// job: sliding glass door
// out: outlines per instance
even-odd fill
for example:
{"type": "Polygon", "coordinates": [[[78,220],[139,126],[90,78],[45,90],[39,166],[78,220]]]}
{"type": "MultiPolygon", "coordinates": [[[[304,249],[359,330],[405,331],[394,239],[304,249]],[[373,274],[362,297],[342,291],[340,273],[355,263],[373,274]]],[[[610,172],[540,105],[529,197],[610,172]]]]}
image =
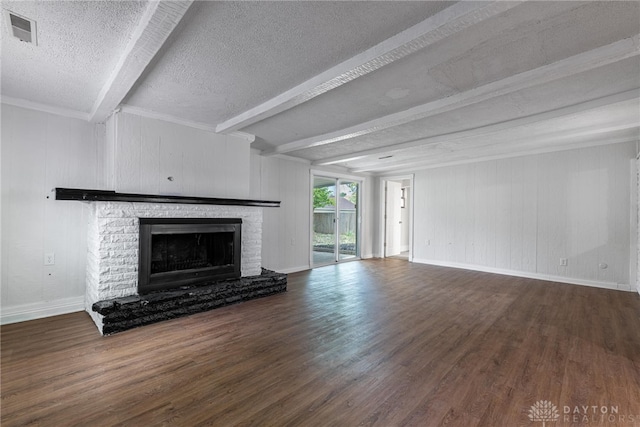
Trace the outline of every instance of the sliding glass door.
{"type": "Polygon", "coordinates": [[[359,209],[360,191],[361,183],[357,181],[320,176],[313,176],[313,209],[312,261],[314,266],[325,265],[345,260],[360,258],[359,244],[360,214],[359,209]]]}
{"type": "Polygon", "coordinates": [[[359,182],[338,180],[339,196],[336,206],[338,212],[337,231],[338,239],[339,243],[338,248],[338,260],[350,259],[359,257],[358,244],[358,220],[359,214],[358,210],[359,182]]]}
{"type": "Polygon", "coordinates": [[[335,217],[336,213],[335,200],[337,184],[335,179],[316,176],[313,179],[313,214],[312,259],[314,265],[325,265],[336,261],[336,226],[335,217]]]}

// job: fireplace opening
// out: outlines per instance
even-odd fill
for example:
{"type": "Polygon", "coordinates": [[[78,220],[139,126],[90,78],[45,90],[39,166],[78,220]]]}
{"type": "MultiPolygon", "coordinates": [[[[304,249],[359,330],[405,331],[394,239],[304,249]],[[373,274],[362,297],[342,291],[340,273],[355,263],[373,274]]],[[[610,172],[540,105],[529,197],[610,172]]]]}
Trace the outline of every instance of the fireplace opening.
{"type": "Polygon", "coordinates": [[[214,280],[241,277],[241,219],[186,219],[174,218],[168,219],[140,218],[140,244],[138,293],[143,294],[157,290],[161,290],[199,283],[209,282],[214,280]]]}
{"type": "Polygon", "coordinates": [[[233,265],[234,232],[221,232],[217,233],[196,233],[174,234],[152,234],[151,274],[180,270],[208,268],[218,266],[233,265]]]}

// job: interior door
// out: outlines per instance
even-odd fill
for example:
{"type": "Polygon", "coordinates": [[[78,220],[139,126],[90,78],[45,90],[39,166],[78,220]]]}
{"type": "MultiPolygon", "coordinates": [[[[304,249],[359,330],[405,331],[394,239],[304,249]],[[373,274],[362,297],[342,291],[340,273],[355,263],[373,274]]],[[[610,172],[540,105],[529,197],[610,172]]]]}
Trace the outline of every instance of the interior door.
{"type": "Polygon", "coordinates": [[[387,181],[386,194],[386,231],[385,235],[386,241],[385,252],[385,256],[393,256],[401,253],[402,222],[401,219],[401,200],[402,194],[401,183],[391,181],[387,181]]]}

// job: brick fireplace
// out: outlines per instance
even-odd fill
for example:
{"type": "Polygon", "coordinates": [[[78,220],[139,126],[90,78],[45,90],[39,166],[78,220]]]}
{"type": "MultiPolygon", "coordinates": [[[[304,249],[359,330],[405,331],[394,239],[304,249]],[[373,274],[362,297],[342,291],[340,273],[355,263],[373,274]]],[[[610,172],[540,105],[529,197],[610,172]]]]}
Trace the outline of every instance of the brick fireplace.
{"type": "Polygon", "coordinates": [[[262,272],[261,263],[262,208],[250,206],[226,206],[161,203],[119,202],[93,202],[90,206],[91,212],[88,230],[87,288],[85,295],[85,308],[101,331],[103,326],[103,316],[92,310],[93,303],[111,299],[138,295],[139,236],[140,218],[236,218],[242,220],[241,257],[241,277],[258,276],[262,272]]]}

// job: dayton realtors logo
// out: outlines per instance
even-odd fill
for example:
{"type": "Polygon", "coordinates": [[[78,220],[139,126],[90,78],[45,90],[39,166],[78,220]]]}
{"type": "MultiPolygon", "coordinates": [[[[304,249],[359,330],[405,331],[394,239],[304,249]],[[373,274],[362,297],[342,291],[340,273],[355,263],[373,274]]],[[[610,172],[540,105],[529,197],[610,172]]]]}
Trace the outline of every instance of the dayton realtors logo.
{"type": "Polygon", "coordinates": [[[557,421],[560,415],[559,414],[556,406],[549,401],[545,401],[541,400],[532,405],[528,416],[531,421],[537,422],[541,421],[543,427],[545,427],[547,422],[553,422],[557,421]]]}
{"type": "Polygon", "coordinates": [[[528,411],[528,418],[533,422],[542,422],[542,426],[545,427],[547,422],[559,422],[559,424],[602,425],[612,424],[621,425],[638,425],[635,423],[640,423],[640,414],[620,414],[618,406],[589,405],[567,406],[562,406],[562,419],[557,407],[550,401],[544,400],[539,400],[528,411]]]}

